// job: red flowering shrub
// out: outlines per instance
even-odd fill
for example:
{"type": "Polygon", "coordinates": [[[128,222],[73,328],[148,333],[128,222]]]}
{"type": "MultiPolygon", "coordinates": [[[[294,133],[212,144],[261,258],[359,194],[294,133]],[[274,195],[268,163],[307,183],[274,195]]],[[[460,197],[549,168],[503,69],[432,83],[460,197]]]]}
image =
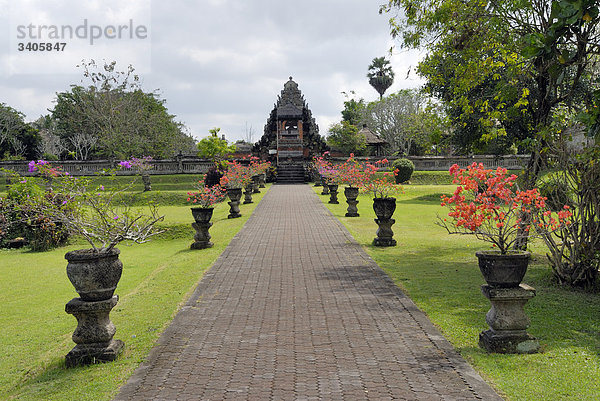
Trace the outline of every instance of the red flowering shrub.
{"type": "Polygon", "coordinates": [[[525,191],[513,190],[517,175],[507,175],[507,170],[503,168],[493,170],[484,168],[483,164],[474,163],[465,170],[454,164],[449,171],[454,178],[452,182],[458,185],[452,196],[443,195],[441,205],[451,208],[448,216],[452,219],[439,219],[438,224],[452,234],[474,234],[479,239],[489,242],[504,255],[521,237],[541,236],[546,233],[555,231],[569,224],[572,214],[567,206],[557,213],[553,213],[546,205],[546,198],[542,196],[537,188],[525,191]]]}
{"type": "Polygon", "coordinates": [[[204,186],[205,178],[199,182],[198,191],[187,192],[188,196],[187,201],[192,203],[197,206],[205,208],[213,207],[213,205],[224,200],[226,195],[226,192],[224,188],[217,184],[212,186],[204,186]]]}
{"type": "Polygon", "coordinates": [[[227,169],[224,175],[221,179],[220,184],[222,187],[231,188],[245,188],[251,180],[252,172],[251,168],[234,161],[235,162],[226,162],[227,166],[227,169]]]}

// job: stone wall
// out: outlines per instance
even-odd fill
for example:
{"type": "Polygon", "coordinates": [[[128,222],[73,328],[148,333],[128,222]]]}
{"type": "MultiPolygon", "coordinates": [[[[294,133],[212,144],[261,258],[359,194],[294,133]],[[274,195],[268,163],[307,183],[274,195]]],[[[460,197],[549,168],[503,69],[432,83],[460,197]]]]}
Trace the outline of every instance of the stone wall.
{"type": "MultiPolygon", "coordinates": [[[[422,171],[446,171],[455,163],[462,167],[466,167],[474,162],[483,163],[486,168],[504,167],[510,170],[517,170],[522,169],[526,166],[529,159],[528,155],[493,156],[489,155],[479,155],[477,156],[456,156],[452,157],[434,156],[412,156],[408,157],[415,165],[415,170],[422,171]]],[[[153,168],[149,171],[151,175],[172,174],[204,174],[213,164],[212,160],[190,157],[182,157],[182,158],[152,161],[153,168]]],[[[62,161],[52,162],[53,165],[62,167],[63,171],[75,176],[92,175],[102,170],[116,167],[120,161],[94,160],[92,161],[62,161]]],[[[35,175],[28,172],[28,161],[7,161],[0,163],[0,167],[15,171],[24,176],[35,175]]],[[[397,157],[387,157],[388,163],[381,166],[388,169],[397,157]]],[[[134,170],[119,170],[116,174],[125,175],[135,174],[134,170]]],[[[335,157],[331,159],[337,163],[342,163],[347,159],[343,157],[335,157]]],[[[371,163],[384,157],[372,157],[368,159],[371,163]]],[[[357,160],[366,162],[368,158],[358,157],[357,160]]]]}
{"type": "MultiPolygon", "coordinates": [[[[443,156],[411,156],[407,157],[414,163],[416,171],[448,171],[453,164],[457,164],[461,167],[466,167],[470,165],[474,162],[479,163],[483,163],[486,168],[492,168],[503,167],[512,170],[519,170],[525,168],[529,159],[529,155],[511,155],[505,156],[483,155],[477,155],[473,156],[453,156],[449,157],[443,156]]],[[[380,165],[383,168],[389,168],[394,160],[401,157],[372,157],[367,159],[372,162],[386,158],[389,163],[380,165]]],[[[348,158],[340,157],[335,157],[331,159],[335,162],[343,163],[348,158]]],[[[366,162],[367,158],[363,157],[356,157],[357,160],[366,162]]]]}

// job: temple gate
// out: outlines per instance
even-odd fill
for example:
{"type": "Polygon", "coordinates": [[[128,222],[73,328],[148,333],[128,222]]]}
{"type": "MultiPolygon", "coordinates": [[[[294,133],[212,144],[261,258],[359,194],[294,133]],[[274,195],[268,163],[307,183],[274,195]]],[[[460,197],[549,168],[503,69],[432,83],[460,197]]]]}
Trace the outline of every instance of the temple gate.
{"type": "Polygon", "coordinates": [[[313,156],[320,155],[329,148],[318,133],[318,127],[298,86],[290,77],[286,83],[265,125],[263,137],[252,148],[253,155],[269,160],[277,167],[277,182],[305,182],[308,175],[306,166],[313,156]]]}

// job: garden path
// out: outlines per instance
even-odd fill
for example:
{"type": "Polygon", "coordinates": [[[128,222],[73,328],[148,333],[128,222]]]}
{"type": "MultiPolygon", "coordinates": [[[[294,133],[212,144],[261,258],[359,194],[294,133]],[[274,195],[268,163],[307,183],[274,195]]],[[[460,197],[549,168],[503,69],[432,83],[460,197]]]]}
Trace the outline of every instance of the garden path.
{"type": "Polygon", "coordinates": [[[246,224],[203,278],[190,299],[161,337],[158,344],[121,390],[114,400],[390,400],[502,400],[457,353],[427,318],[360,247],[340,222],[331,214],[308,185],[273,185],[246,224]]]}

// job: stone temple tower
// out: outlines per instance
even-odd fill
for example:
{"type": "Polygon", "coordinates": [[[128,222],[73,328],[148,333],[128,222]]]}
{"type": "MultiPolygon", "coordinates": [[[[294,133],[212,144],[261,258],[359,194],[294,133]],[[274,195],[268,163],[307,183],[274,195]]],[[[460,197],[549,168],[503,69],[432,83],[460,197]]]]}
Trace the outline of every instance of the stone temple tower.
{"type": "Polygon", "coordinates": [[[253,155],[269,160],[277,166],[278,176],[278,182],[303,182],[307,172],[305,166],[314,156],[320,155],[329,148],[318,132],[318,126],[296,82],[290,77],[284,86],[265,125],[263,137],[253,146],[253,155]]]}

